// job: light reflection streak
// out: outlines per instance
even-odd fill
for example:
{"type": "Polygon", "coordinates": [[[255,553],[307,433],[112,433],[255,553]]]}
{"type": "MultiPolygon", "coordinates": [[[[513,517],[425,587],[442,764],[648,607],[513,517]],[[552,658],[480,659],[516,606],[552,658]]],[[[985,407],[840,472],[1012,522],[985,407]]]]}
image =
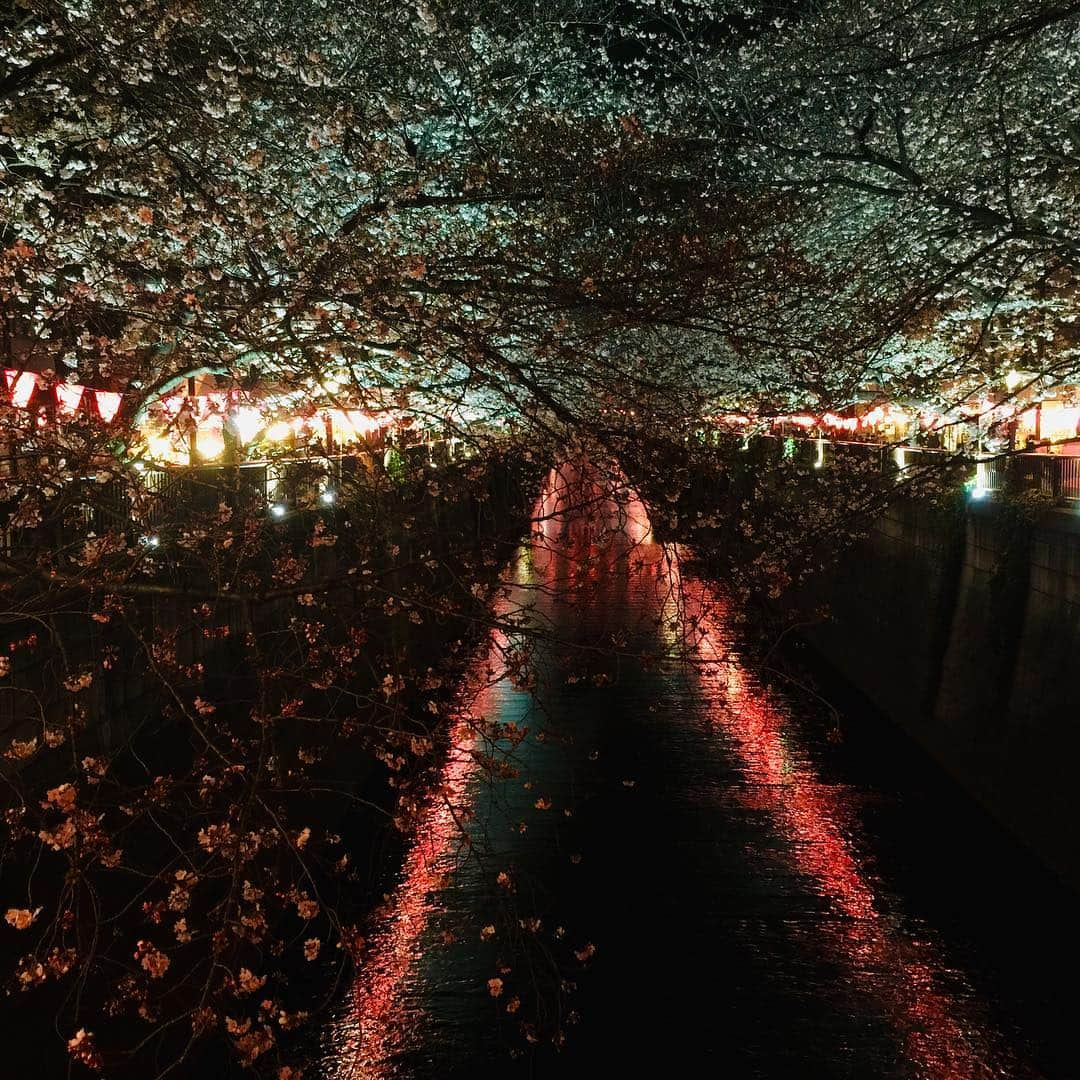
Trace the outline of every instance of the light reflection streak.
{"type": "MultiPolygon", "coordinates": [[[[493,631],[485,656],[476,665],[461,700],[468,706],[451,731],[448,757],[423,809],[397,885],[388,901],[372,921],[379,927],[372,936],[353,985],[349,1010],[329,1031],[329,1050],[339,1063],[333,1073],[335,1080],[380,1080],[395,1075],[394,1058],[409,1045],[409,1035],[419,1017],[404,999],[408,978],[420,958],[424,933],[440,908],[439,895],[469,844],[465,823],[471,819],[475,784],[481,767],[474,753],[484,725],[498,710],[498,696],[506,691],[504,657],[508,642],[503,632],[493,631]]],[[[550,525],[558,497],[550,483],[532,511],[541,531],[550,525]]],[[[512,571],[512,580],[521,585],[530,575],[531,547],[522,551],[512,571]]],[[[495,616],[506,616],[511,610],[508,599],[497,602],[495,616]]]]}
{"type": "MultiPolygon", "coordinates": [[[[963,1001],[940,984],[947,967],[930,943],[913,937],[863,868],[849,836],[858,834],[844,799],[787,748],[788,720],[730,650],[729,618],[720,595],[704,583],[681,574],[684,551],[655,541],[645,507],[635,493],[625,489],[602,499],[593,494],[594,516],[587,526],[561,520],[563,547],[554,544],[534,561],[552,587],[573,575],[567,569],[577,562],[590,568],[589,581],[602,566],[607,585],[618,576],[633,578],[637,596],[656,596],[660,634],[673,658],[692,656],[704,712],[736,754],[746,784],[740,795],[748,806],[769,816],[775,830],[788,841],[787,850],[795,869],[829,905],[834,918],[831,925],[816,920],[805,944],[820,950],[847,971],[855,988],[898,1035],[914,1074],[926,1080],[975,1080],[982,1077],[1036,1075],[1011,1059],[1006,1072],[987,1032],[963,1001]],[[622,536],[597,531],[597,522],[620,529],[622,536]]],[[[588,485],[588,476],[572,476],[569,487],[588,485]]],[[[559,539],[549,528],[544,539],[559,539]]],[[[564,495],[564,506],[575,502],[564,495]]]]}
{"type": "Polygon", "coordinates": [[[400,1046],[407,1017],[401,998],[405,977],[416,960],[419,940],[436,908],[434,897],[444,875],[451,870],[461,833],[457,822],[461,806],[476,765],[468,750],[475,735],[471,720],[463,719],[456,724],[451,735],[451,748],[438,785],[428,801],[415,838],[404,862],[401,879],[378,920],[380,928],[371,940],[352,990],[352,1004],[347,1016],[332,1028],[333,1050],[341,1066],[335,1075],[341,1080],[371,1080],[390,1075],[389,1062],[400,1046]]]}
{"type": "MultiPolygon", "coordinates": [[[[505,670],[503,659],[507,638],[496,631],[464,697],[470,707],[452,729],[447,760],[421,814],[414,839],[406,855],[399,883],[376,919],[377,926],[352,987],[350,1009],[328,1032],[329,1050],[339,1064],[333,1073],[335,1080],[378,1080],[395,1075],[394,1057],[408,1046],[409,1030],[418,1019],[403,998],[409,976],[420,957],[423,936],[439,906],[438,896],[466,841],[461,824],[471,816],[472,784],[480,768],[472,752],[478,738],[478,727],[495,712],[505,670]]],[[[568,527],[575,541],[591,534],[585,514],[573,512],[582,493],[594,495],[596,491],[572,470],[552,470],[533,511],[534,531],[533,543],[521,552],[510,578],[520,588],[536,575],[552,583],[569,564],[570,553],[563,544],[568,527]]],[[[634,527],[640,536],[648,533],[648,523],[640,504],[634,527]]],[[[496,615],[507,615],[513,608],[506,598],[496,605],[496,615]]]]}
{"type": "MultiPolygon", "coordinates": [[[[865,872],[849,839],[854,827],[835,788],[820,781],[811,768],[794,757],[785,744],[787,720],[762,687],[755,685],[729,648],[730,638],[722,598],[700,581],[681,577],[677,549],[663,559],[666,577],[666,618],[672,618],[699,661],[698,680],[708,717],[735,750],[749,786],[746,803],[769,815],[779,833],[789,841],[789,856],[798,872],[809,880],[837,917],[834,933],[828,935],[820,922],[815,924],[810,937],[847,970],[859,992],[865,994],[902,1040],[905,1056],[919,1077],[947,1080],[1007,1075],[998,1062],[988,1035],[975,1018],[965,1015],[964,1003],[939,984],[944,965],[931,946],[906,934],[865,872]]],[[[1009,1076],[1035,1075],[1010,1063],[1009,1076]]]]}
{"type": "MultiPolygon", "coordinates": [[[[574,594],[579,586],[615,587],[632,583],[639,597],[654,594],[657,629],[673,660],[691,654],[704,713],[735,755],[745,782],[741,794],[747,806],[766,815],[776,833],[787,840],[784,857],[828,905],[833,919],[815,921],[799,945],[815,949],[848,974],[850,989],[897,1033],[913,1075],[929,1080],[1034,1075],[1011,1060],[1003,1066],[991,1044],[992,1036],[973,1013],[960,985],[956,994],[941,983],[947,968],[931,942],[917,940],[880,886],[862,867],[857,846],[850,839],[859,829],[842,796],[787,747],[788,719],[730,651],[729,618],[719,593],[680,572],[681,551],[654,539],[646,510],[633,492],[589,490],[588,473],[565,470],[553,475],[537,505],[533,543],[523,553],[512,580],[520,587],[541,585],[556,602],[574,594]]],[[[476,721],[499,709],[502,640],[492,641],[471,713],[455,726],[450,754],[405,863],[401,883],[392,896],[355,985],[350,1017],[334,1032],[339,1063],[338,1080],[381,1080],[394,1075],[393,1057],[416,1039],[416,1020],[403,999],[408,975],[416,966],[426,931],[463,839],[459,819],[468,813],[471,786],[478,768],[470,751],[477,737],[476,721]]]]}

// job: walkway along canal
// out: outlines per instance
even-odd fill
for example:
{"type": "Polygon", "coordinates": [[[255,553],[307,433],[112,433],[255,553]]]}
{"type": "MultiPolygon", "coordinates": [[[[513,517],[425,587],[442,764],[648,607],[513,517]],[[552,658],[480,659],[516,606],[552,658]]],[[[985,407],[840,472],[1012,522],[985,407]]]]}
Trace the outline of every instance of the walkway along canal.
{"type": "Polygon", "coordinates": [[[644,508],[633,496],[564,469],[553,474],[539,504],[533,542],[521,551],[501,614],[523,613],[533,633],[497,639],[479,660],[444,775],[395,889],[371,927],[368,954],[355,986],[317,1051],[315,1074],[328,1080],[624,1076],[854,1077],[1020,1077],[1077,1075],[1069,1037],[1077,994],[1067,977],[1079,959],[1071,896],[1052,881],[896,732],[855,699],[845,707],[845,741],[836,745],[813,698],[764,686],[735,646],[722,596],[684,569],[679,551],[654,542],[644,508]],[[481,720],[529,728],[513,752],[519,775],[480,782],[481,720]],[[529,1040],[538,989],[546,1022],[566,1035],[561,1049],[529,1040]],[[548,956],[564,960],[565,998],[543,968],[548,956]],[[527,945],[531,966],[506,942],[513,929],[527,945]],[[531,640],[529,663],[514,649],[531,640]],[[504,679],[507,656],[518,677],[504,679]]]}

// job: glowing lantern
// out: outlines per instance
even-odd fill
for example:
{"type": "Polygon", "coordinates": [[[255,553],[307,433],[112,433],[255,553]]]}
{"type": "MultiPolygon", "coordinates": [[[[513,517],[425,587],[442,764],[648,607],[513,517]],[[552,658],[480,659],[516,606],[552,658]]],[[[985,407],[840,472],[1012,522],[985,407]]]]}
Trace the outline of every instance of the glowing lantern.
{"type": "Polygon", "coordinates": [[[178,464],[187,463],[188,458],[187,452],[179,446],[175,438],[168,435],[147,435],[144,440],[147,448],[147,456],[156,461],[178,464]]]}
{"type": "Polygon", "coordinates": [[[377,419],[360,410],[350,410],[332,409],[327,414],[331,421],[335,439],[341,443],[345,443],[356,440],[377,430],[380,426],[377,419]]]}
{"type": "Polygon", "coordinates": [[[1042,403],[1041,436],[1053,443],[1063,442],[1076,438],[1080,424],[1080,407],[1065,405],[1062,401],[1049,400],[1042,403]]]}
{"type": "Polygon", "coordinates": [[[196,451],[202,460],[211,460],[220,456],[225,448],[223,433],[223,422],[220,414],[211,413],[200,419],[196,432],[196,451]]]}
{"type": "Polygon", "coordinates": [[[9,370],[5,370],[4,374],[11,397],[11,401],[14,406],[21,408],[26,408],[38,384],[38,376],[32,372],[21,372],[9,370]]]}
{"type": "Polygon", "coordinates": [[[252,406],[237,406],[230,413],[230,421],[242,446],[251,442],[261,429],[263,425],[262,415],[258,409],[252,406]]]}
{"type": "Polygon", "coordinates": [[[64,383],[57,383],[54,390],[58,411],[62,416],[70,417],[75,415],[83,398],[85,387],[79,385],[64,383]]]}
{"type": "Polygon", "coordinates": [[[99,416],[106,423],[111,422],[119,410],[122,400],[122,395],[116,392],[102,391],[94,391],[95,402],[99,416]]]}
{"type": "Polygon", "coordinates": [[[291,421],[290,426],[291,432],[301,441],[305,441],[311,438],[314,432],[314,418],[303,416],[298,416],[291,421]]]}
{"type": "Polygon", "coordinates": [[[270,441],[275,442],[280,442],[286,440],[292,433],[292,428],[289,423],[282,421],[276,421],[267,428],[265,432],[265,438],[270,441]]]}

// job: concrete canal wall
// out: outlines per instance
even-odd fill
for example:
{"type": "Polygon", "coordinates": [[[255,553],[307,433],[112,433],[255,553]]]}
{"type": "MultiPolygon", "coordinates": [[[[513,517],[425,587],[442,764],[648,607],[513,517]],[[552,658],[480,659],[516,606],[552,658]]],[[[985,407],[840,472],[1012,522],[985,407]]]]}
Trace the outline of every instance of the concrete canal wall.
{"type": "Polygon", "coordinates": [[[834,616],[804,632],[808,642],[881,710],[910,733],[989,810],[1071,883],[1080,887],[1080,785],[1073,774],[1080,744],[1080,512],[1057,509],[1026,519],[1008,504],[972,503],[966,512],[939,511],[917,502],[896,503],[873,524],[870,534],[797,596],[796,609],[809,613],[824,603],[834,616]]]}

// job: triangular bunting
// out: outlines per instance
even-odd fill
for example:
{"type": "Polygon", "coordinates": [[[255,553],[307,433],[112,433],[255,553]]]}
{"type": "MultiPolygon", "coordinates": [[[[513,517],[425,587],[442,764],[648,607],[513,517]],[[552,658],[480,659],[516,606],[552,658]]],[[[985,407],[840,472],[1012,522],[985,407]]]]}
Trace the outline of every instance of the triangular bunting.
{"type": "Polygon", "coordinates": [[[38,385],[38,374],[31,372],[13,372],[5,371],[5,376],[10,393],[12,405],[23,409],[28,405],[38,385]]]}

